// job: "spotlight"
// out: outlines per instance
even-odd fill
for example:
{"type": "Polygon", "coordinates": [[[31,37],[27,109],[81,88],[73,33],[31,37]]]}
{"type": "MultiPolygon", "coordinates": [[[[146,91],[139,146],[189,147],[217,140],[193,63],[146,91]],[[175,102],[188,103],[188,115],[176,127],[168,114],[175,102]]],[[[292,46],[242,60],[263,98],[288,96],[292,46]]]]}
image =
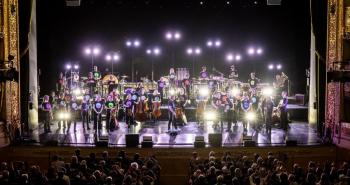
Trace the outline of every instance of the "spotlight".
{"type": "Polygon", "coordinates": [[[214,111],[208,111],[204,112],[204,119],[207,121],[215,121],[217,118],[217,113],[214,111]]]}
{"type": "Polygon", "coordinates": [[[256,51],[256,53],[260,55],[261,53],[262,55],[263,50],[260,48],[259,47],[256,51]]]}
{"type": "Polygon", "coordinates": [[[268,69],[271,70],[275,69],[274,68],[274,66],[275,65],[272,64],[268,65],[268,69]]]}
{"type": "Polygon", "coordinates": [[[153,52],[155,55],[159,55],[160,53],[160,49],[158,48],[154,48],[153,52]]]}
{"type": "Polygon", "coordinates": [[[226,4],[229,5],[230,3],[230,1],[227,1],[226,4]]]}
{"type": "Polygon", "coordinates": [[[100,49],[98,48],[94,48],[93,50],[93,54],[96,55],[98,55],[100,53],[100,49]]]}
{"type": "Polygon", "coordinates": [[[107,61],[110,61],[112,59],[111,55],[106,55],[106,57],[105,57],[107,61]]]}
{"type": "Polygon", "coordinates": [[[136,40],[134,42],[134,46],[137,47],[141,46],[140,45],[140,41],[136,40]]]}
{"type": "Polygon", "coordinates": [[[255,53],[255,49],[253,48],[249,48],[247,52],[248,52],[249,55],[254,55],[255,53]]]}
{"type": "Polygon", "coordinates": [[[169,94],[171,95],[175,95],[176,94],[176,90],[172,88],[172,89],[169,90],[169,94]]]}
{"type": "Polygon", "coordinates": [[[200,1],[200,5],[203,5],[205,3],[202,1],[200,1]]]}
{"type": "Polygon", "coordinates": [[[115,60],[116,61],[120,59],[120,56],[118,54],[114,54],[113,56],[113,60],[115,60]]]}
{"type": "Polygon", "coordinates": [[[199,93],[200,95],[205,97],[209,95],[209,91],[210,92],[208,87],[203,87],[199,89],[199,93]]]}
{"type": "Polygon", "coordinates": [[[62,111],[64,112],[59,112],[58,115],[58,119],[61,120],[69,120],[70,118],[70,113],[68,112],[62,111]]]}
{"type": "Polygon", "coordinates": [[[72,67],[70,64],[67,64],[66,67],[66,69],[70,70],[72,67]]]}
{"type": "Polygon", "coordinates": [[[200,48],[196,48],[195,51],[196,54],[200,54],[201,53],[201,49],[200,48]]]}
{"type": "Polygon", "coordinates": [[[241,59],[241,54],[240,56],[239,54],[235,56],[235,60],[238,61],[242,60],[241,59]]]}
{"type": "Polygon", "coordinates": [[[254,121],[256,118],[256,116],[254,112],[248,112],[247,111],[246,116],[247,121],[254,121]]]}
{"type": "Polygon", "coordinates": [[[86,48],[85,51],[85,52],[87,55],[91,54],[91,49],[90,48],[86,48]]]}
{"type": "Polygon", "coordinates": [[[177,32],[174,34],[174,38],[177,40],[181,38],[181,34],[178,32],[177,32]]]}
{"type": "Polygon", "coordinates": [[[194,51],[190,48],[188,48],[187,51],[188,54],[192,54],[193,52],[194,51]]]}
{"type": "Polygon", "coordinates": [[[215,46],[218,47],[222,46],[221,45],[221,40],[220,42],[219,40],[215,42],[215,46]]]}
{"type": "Polygon", "coordinates": [[[173,36],[172,33],[168,32],[167,34],[166,32],[166,39],[171,40],[173,36]]]}
{"type": "Polygon", "coordinates": [[[231,95],[234,96],[236,96],[240,94],[240,89],[235,87],[233,87],[231,91],[231,95]]]}
{"type": "Polygon", "coordinates": [[[226,58],[228,61],[232,61],[234,58],[233,54],[228,54],[227,53],[226,58]]]}
{"type": "Polygon", "coordinates": [[[131,41],[127,41],[126,44],[127,46],[131,46],[132,45],[131,41]]]}
{"type": "Polygon", "coordinates": [[[278,71],[279,70],[282,69],[282,65],[280,64],[279,63],[276,67],[278,71]]]}
{"type": "Polygon", "coordinates": [[[147,49],[146,52],[147,54],[151,54],[153,52],[149,49],[147,49]]]}
{"type": "Polygon", "coordinates": [[[77,96],[81,94],[81,90],[78,88],[73,90],[73,94],[77,96]]]}
{"type": "Polygon", "coordinates": [[[212,41],[208,41],[207,44],[208,47],[211,47],[213,45],[212,41]]]}
{"type": "Polygon", "coordinates": [[[79,65],[75,64],[74,67],[74,69],[79,69],[79,65]]]}
{"type": "Polygon", "coordinates": [[[274,92],[273,88],[269,87],[264,88],[262,90],[262,94],[265,96],[272,96],[274,92]]]}

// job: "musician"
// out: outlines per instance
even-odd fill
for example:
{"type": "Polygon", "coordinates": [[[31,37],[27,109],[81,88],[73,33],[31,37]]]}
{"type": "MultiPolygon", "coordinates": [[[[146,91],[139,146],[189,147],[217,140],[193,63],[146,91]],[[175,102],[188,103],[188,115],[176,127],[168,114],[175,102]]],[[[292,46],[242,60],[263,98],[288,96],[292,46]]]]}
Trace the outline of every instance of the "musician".
{"type": "Polygon", "coordinates": [[[214,78],[214,75],[210,75],[210,77],[208,81],[208,86],[212,93],[216,91],[218,83],[217,82],[214,78]]]}
{"type": "Polygon", "coordinates": [[[104,108],[104,102],[102,100],[101,96],[98,94],[97,94],[93,103],[92,110],[93,108],[93,113],[94,125],[95,132],[97,132],[97,129],[101,129],[102,125],[101,126],[102,116],[102,112],[104,108]]]}
{"type": "Polygon", "coordinates": [[[231,98],[226,94],[230,93],[227,91],[226,93],[221,96],[221,100],[223,105],[224,105],[224,120],[227,121],[228,125],[227,132],[230,132],[232,127],[232,123],[234,123],[236,128],[237,124],[237,116],[235,107],[235,103],[236,99],[235,97],[231,98]]]}
{"type": "Polygon", "coordinates": [[[108,85],[108,93],[111,93],[114,89],[116,86],[116,82],[112,75],[109,75],[109,78],[107,83],[108,85]]]}
{"type": "Polygon", "coordinates": [[[138,95],[137,101],[134,102],[136,107],[136,111],[135,118],[136,120],[142,122],[146,121],[147,117],[147,114],[149,110],[147,102],[148,102],[147,95],[145,92],[145,89],[142,87],[139,92],[138,95]]]}
{"type": "Polygon", "coordinates": [[[190,75],[188,74],[186,74],[184,79],[182,81],[182,86],[185,90],[185,93],[188,98],[189,98],[190,94],[191,83],[190,79],[190,75]]]}
{"type": "Polygon", "coordinates": [[[170,129],[172,124],[175,129],[175,131],[179,130],[177,129],[176,118],[176,111],[175,113],[176,108],[176,104],[175,99],[177,98],[173,95],[171,95],[168,103],[168,114],[169,118],[168,127],[168,132],[172,131],[170,129]]]}
{"type": "Polygon", "coordinates": [[[116,115],[112,115],[114,111],[112,110],[115,110],[117,108],[117,104],[116,103],[111,95],[108,95],[107,100],[105,104],[107,114],[106,121],[106,128],[109,132],[110,129],[112,131],[113,130],[115,125],[113,125],[114,122],[113,117],[114,119],[116,115]]]}
{"type": "Polygon", "coordinates": [[[281,72],[281,74],[276,74],[275,79],[275,83],[274,81],[273,85],[275,89],[277,94],[279,94],[283,91],[288,91],[288,77],[284,74],[286,73],[281,72]]]}
{"type": "Polygon", "coordinates": [[[90,130],[89,123],[90,123],[89,118],[89,114],[90,102],[89,104],[90,97],[88,96],[84,96],[81,104],[81,113],[83,129],[85,130],[85,123],[87,127],[87,130],[90,130]]]}
{"type": "Polygon", "coordinates": [[[213,94],[211,104],[214,110],[216,110],[218,117],[216,121],[214,123],[213,127],[216,128],[219,126],[219,121],[220,123],[221,133],[223,130],[223,119],[224,107],[225,109],[224,105],[221,100],[221,92],[217,92],[213,94]]]}
{"type": "Polygon", "coordinates": [[[159,117],[161,116],[161,112],[160,108],[161,104],[161,98],[160,94],[156,88],[153,92],[151,101],[152,105],[151,108],[153,117],[155,122],[156,122],[159,117]]]}
{"type": "Polygon", "coordinates": [[[287,107],[288,103],[287,93],[288,92],[284,91],[280,94],[282,95],[282,99],[281,99],[279,104],[278,107],[279,108],[281,117],[280,118],[280,125],[282,129],[287,130],[289,126],[288,125],[288,116],[287,118],[288,111],[287,107]]]}
{"type": "Polygon", "coordinates": [[[251,94],[250,98],[251,102],[252,109],[255,111],[258,111],[259,105],[259,99],[260,99],[258,95],[257,95],[255,91],[254,90],[251,94]]]}
{"type": "Polygon", "coordinates": [[[170,68],[169,75],[169,82],[171,86],[175,86],[176,80],[176,74],[174,68],[170,68]]]}
{"type": "Polygon", "coordinates": [[[68,132],[70,128],[72,122],[74,122],[74,132],[76,132],[76,125],[78,118],[79,112],[79,108],[78,103],[75,96],[72,96],[72,98],[68,105],[67,109],[70,113],[71,114],[71,118],[66,122],[68,122],[68,126],[67,131],[68,132]]]}
{"type": "Polygon", "coordinates": [[[64,92],[65,87],[66,83],[66,77],[64,77],[62,71],[59,76],[59,78],[56,84],[56,91],[58,94],[64,92]]]}
{"type": "Polygon", "coordinates": [[[202,70],[199,75],[199,79],[204,80],[208,79],[209,77],[209,73],[207,71],[206,67],[204,66],[203,65],[202,70]]]}
{"type": "Polygon", "coordinates": [[[163,100],[164,94],[164,89],[166,85],[165,81],[163,77],[161,77],[160,80],[159,79],[157,83],[158,89],[159,94],[160,92],[161,100],[163,100]]]}
{"type": "Polygon", "coordinates": [[[229,79],[237,80],[238,78],[238,74],[237,70],[236,70],[234,65],[231,65],[230,70],[229,79]]]}
{"type": "Polygon", "coordinates": [[[251,108],[251,101],[247,92],[245,92],[244,91],[243,96],[241,99],[241,107],[242,111],[241,116],[243,118],[242,120],[244,131],[245,132],[247,132],[247,121],[244,116],[245,116],[245,113],[249,111],[251,108]]]}
{"type": "Polygon", "coordinates": [[[260,81],[260,79],[256,78],[256,75],[253,71],[250,75],[250,79],[249,77],[248,81],[250,88],[251,89],[255,90],[257,86],[260,81]]]}
{"type": "Polygon", "coordinates": [[[140,83],[137,83],[137,86],[135,90],[139,97],[141,95],[141,91],[145,88],[144,87],[142,82],[138,82],[140,83]]]}
{"type": "Polygon", "coordinates": [[[93,77],[95,81],[99,81],[101,79],[101,75],[100,70],[99,72],[97,66],[94,66],[93,73],[93,77]]]}
{"type": "Polygon", "coordinates": [[[47,95],[45,95],[41,107],[44,113],[44,132],[46,133],[51,132],[50,125],[52,118],[52,105],[49,100],[49,96],[47,95]]]}
{"type": "Polygon", "coordinates": [[[262,102],[263,115],[264,115],[266,127],[266,133],[271,133],[272,116],[273,112],[274,105],[275,105],[271,97],[272,96],[267,96],[262,102]]]}
{"type": "Polygon", "coordinates": [[[182,92],[181,90],[176,100],[176,117],[177,119],[181,119],[183,123],[187,124],[187,119],[185,113],[185,108],[189,102],[189,100],[187,96],[185,95],[185,91],[183,90],[182,92]]]}
{"type": "Polygon", "coordinates": [[[96,85],[96,81],[95,80],[92,72],[89,72],[88,77],[85,82],[87,85],[89,89],[90,97],[93,96],[95,89],[96,85]]]}
{"type": "Polygon", "coordinates": [[[132,95],[127,93],[126,98],[124,102],[125,112],[125,119],[127,127],[130,128],[130,125],[134,124],[134,101],[132,99],[132,95]]]}
{"type": "MultiPolygon", "coordinates": [[[[57,100],[58,106],[58,111],[61,112],[65,112],[66,110],[66,102],[64,93],[61,93],[58,98],[57,100]]],[[[64,129],[64,131],[66,127],[65,125],[65,121],[63,120],[58,120],[58,128],[61,129],[63,123],[64,129]]]]}

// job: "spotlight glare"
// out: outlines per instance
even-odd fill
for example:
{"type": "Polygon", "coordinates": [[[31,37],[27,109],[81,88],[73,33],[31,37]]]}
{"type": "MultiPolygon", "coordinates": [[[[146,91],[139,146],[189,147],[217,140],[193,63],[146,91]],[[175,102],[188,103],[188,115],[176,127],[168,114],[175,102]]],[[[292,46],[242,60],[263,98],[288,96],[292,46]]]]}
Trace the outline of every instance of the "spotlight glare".
{"type": "Polygon", "coordinates": [[[136,40],[134,42],[134,46],[137,47],[141,46],[140,45],[140,41],[136,40]]]}
{"type": "Polygon", "coordinates": [[[131,41],[127,41],[126,43],[126,47],[127,45],[128,47],[132,45],[131,41]]]}
{"type": "Polygon", "coordinates": [[[239,54],[235,56],[235,60],[238,61],[242,60],[241,59],[241,54],[240,56],[239,54]]]}
{"type": "Polygon", "coordinates": [[[113,60],[117,61],[118,60],[120,59],[120,56],[116,54],[113,56],[113,60]]]}
{"type": "Polygon", "coordinates": [[[262,55],[263,50],[260,48],[258,48],[256,52],[256,53],[260,55],[261,53],[262,55]]]}
{"type": "Polygon", "coordinates": [[[201,49],[200,48],[196,48],[195,51],[196,54],[200,54],[201,53],[201,49]]]}
{"type": "Polygon", "coordinates": [[[93,50],[93,54],[96,55],[98,55],[100,53],[100,49],[98,48],[94,48],[93,50]]]}
{"type": "Polygon", "coordinates": [[[250,55],[254,55],[255,53],[255,49],[253,48],[249,48],[248,51],[249,56],[250,55]]]}
{"type": "Polygon", "coordinates": [[[74,69],[79,69],[79,65],[75,64],[74,67],[74,69]]]}
{"type": "Polygon", "coordinates": [[[172,88],[172,89],[169,90],[169,94],[171,95],[175,95],[176,94],[176,90],[172,88]]]}
{"type": "Polygon", "coordinates": [[[151,54],[152,53],[151,49],[147,49],[146,52],[147,54],[151,54]]]}
{"type": "Polygon", "coordinates": [[[227,54],[226,58],[228,61],[232,61],[234,58],[235,57],[231,54],[227,54]]]}
{"type": "Polygon", "coordinates": [[[178,32],[177,31],[174,35],[174,37],[177,41],[178,40],[181,38],[181,34],[178,32]]]}
{"type": "Polygon", "coordinates": [[[221,45],[221,41],[217,40],[215,43],[216,48],[217,47],[220,47],[221,45]]]}
{"type": "Polygon", "coordinates": [[[275,67],[279,70],[282,69],[282,65],[280,64],[279,64],[275,67]]]}
{"type": "Polygon", "coordinates": [[[159,55],[160,53],[160,49],[158,48],[154,48],[153,52],[155,55],[159,55]]]}
{"type": "Polygon", "coordinates": [[[274,69],[274,65],[272,64],[271,63],[268,67],[269,70],[273,70],[274,69]]]}
{"type": "Polygon", "coordinates": [[[231,94],[232,96],[236,96],[240,94],[240,89],[235,87],[233,89],[232,87],[231,94]]]}
{"type": "Polygon", "coordinates": [[[66,66],[66,70],[67,68],[68,70],[72,68],[73,67],[69,64],[67,64],[66,66]]]}
{"type": "Polygon", "coordinates": [[[265,87],[267,88],[262,89],[262,94],[265,96],[272,96],[274,92],[273,88],[269,87],[265,87]]]}
{"type": "Polygon", "coordinates": [[[249,121],[254,121],[256,118],[256,116],[254,112],[247,112],[246,115],[246,119],[249,121]]]}
{"type": "Polygon", "coordinates": [[[168,32],[167,34],[166,32],[166,39],[171,40],[173,36],[172,33],[168,32]]]}
{"type": "Polygon", "coordinates": [[[208,47],[211,47],[213,45],[212,41],[208,41],[207,44],[208,47]]]}
{"type": "Polygon", "coordinates": [[[85,51],[85,52],[87,55],[91,54],[91,49],[90,48],[86,48],[85,51]]]}
{"type": "Polygon", "coordinates": [[[188,48],[187,51],[188,54],[192,54],[193,52],[194,51],[190,48],[188,48]]]}
{"type": "Polygon", "coordinates": [[[110,61],[112,59],[111,55],[106,55],[106,57],[105,57],[107,61],[110,61]]]}
{"type": "Polygon", "coordinates": [[[206,111],[204,114],[204,119],[207,121],[215,121],[217,118],[217,113],[213,111],[206,111]]]}
{"type": "Polygon", "coordinates": [[[199,89],[199,93],[200,95],[205,97],[208,96],[210,91],[209,91],[208,87],[203,87],[199,89]]]}
{"type": "Polygon", "coordinates": [[[81,90],[78,88],[76,89],[74,89],[73,92],[74,95],[79,96],[81,94],[81,90]]]}

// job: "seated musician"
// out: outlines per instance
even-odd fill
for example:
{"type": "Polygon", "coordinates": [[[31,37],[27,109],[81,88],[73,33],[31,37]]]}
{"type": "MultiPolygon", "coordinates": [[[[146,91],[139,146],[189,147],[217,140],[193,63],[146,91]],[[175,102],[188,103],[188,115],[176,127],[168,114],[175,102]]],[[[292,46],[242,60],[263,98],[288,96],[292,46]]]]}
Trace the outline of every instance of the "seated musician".
{"type": "Polygon", "coordinates": [[[140,122],[142,122],[146,121],[148,112],[149,111],[148,104],[148,100],[147,95],[144,88],[140,88],[140,92],[138,93],[138,97],[137,101],[134,102],[136,107],[135,119],[140,122]]]}
{"type": "Polygon", "coordinates": [[[189,74],[186,74],[184,79],[182,81],[182,86],[185,90],[185,95],[186,93],[187,98],[189,98],[190,94],[191,83],[190,76],[189,74]]]}
{"type": "Polygon", "coordinates": [[[174,68],[170,68],[169,75],[169,82],[171,86],[175,86],[176,84],[176,74],[174,68]]]}
{"type": "Polygon", "coordinates": [[[143,83],[142,82],[138,82],[140,83],[137,83],[137,86],[135,90],[138,95],[140,96],[142,89],[144,89],[143,83]]]}
{"type": "Polygon", "coordinates": [[[202,70],[199,75],[199,79],[204,80],[210,79],[209,78],[209,73],[207,71],[206,67],[204,66],[203,65],[202,70]]]}
{"type": "Polygon", "coordinates": [[[134,113],[135,109],[134,102],[132,99],[132,94],[128,93],[130,94],[127,94],[124,102],[125,113],[125,117],[126,127],[129,128],[130,128],[130,126],[134,124],[134,113]]]}
{"type": "Polygon", "coordinates": [[[253,71],[250,75],[250,79],[249,77],[248,81],[251,93],[253,90],[255,93],[256,89],[256,88],[258,84],[260,81],[260,79],[256,78],[256,76],[254,72],[253,71]]]}
{"type": "Polygon", "coordinates": [[[160,80],[158,80],[157,84],[159,94],[160,92],[161,100],[163,100],[164,94],[164,88],[166,87],[166,83],[163,77],[161,77],[160,80]]]}

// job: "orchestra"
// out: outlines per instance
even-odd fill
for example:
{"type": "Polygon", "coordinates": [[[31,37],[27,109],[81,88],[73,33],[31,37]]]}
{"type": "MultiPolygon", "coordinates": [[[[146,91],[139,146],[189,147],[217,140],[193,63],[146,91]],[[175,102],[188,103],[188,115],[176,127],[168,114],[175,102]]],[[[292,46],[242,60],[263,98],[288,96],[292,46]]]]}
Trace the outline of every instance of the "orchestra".
{"type": "Polygon", "coordinates": [[[152,122],[156,124],[159,119],[166,116],[162,113],[162,105],[167,105],[168,117],[168,131],[174,131],[171,127],[178,131],[178,123],[187,124],[186,108],[190,106],[195,108],[195,122],[199,128],[206,122],[205,115],[206,110],[216,112],[216,118],[212,126],[223,132],[224,124],[227,124],[227,132],[234,131],[238,122],[242,122],[244,131],[247,132],[248,125],[253,121],[244,118],[250,112],[254,112],[261,121],[261,125],[265,125],[266,133],[271,133],[271,126],[278,121],[282,129],[288,129],[288,119],[287,106],[288,102],[286,89],[288,78],[285,73],[277,74],[275,80],[271,86],[261,82],[254,72],[250,73],[247,83],[238,81],[238,72],[233,64],[226,79],[224,74],[213,68],[213,75],[208,72],[204,65],[197,77],[190,78],[189,73],[180,73],[183,68],[177,74],[174,68],[170,68],[168,76],[162,76],[156,82],[146,81],[135,83],[127,82],[127,76],[121,76],[120,80],[112,74],[108,74],[104,77],[95,65],[93,71],[88,73],[87,77],[80,77],[78,72],[71,80],[75,83],[67,83],[67,78],[61,72],[56,85],[56,91],[49,96],[45,95],[43,99],[42,109],[45,114],[45,132],[50,132],[50,125],[53,115],[62,112],[70,113],[69,119],[57,118],[59,128],[68,126],[67,133],[74,122],[74,133],[78,121],[81,120],[83,129],[90,130],[90,121],[93,121],[93,127],[95,131],[102,128],[102,120],[105,119],[105,129],[109,132],[119,128],[118,120],[125,120],[127,129],[138,123],[152,122]],[[271,95],[265,95],[263,91],[264,87],[270,87],[283,96],[271,95]]]}

